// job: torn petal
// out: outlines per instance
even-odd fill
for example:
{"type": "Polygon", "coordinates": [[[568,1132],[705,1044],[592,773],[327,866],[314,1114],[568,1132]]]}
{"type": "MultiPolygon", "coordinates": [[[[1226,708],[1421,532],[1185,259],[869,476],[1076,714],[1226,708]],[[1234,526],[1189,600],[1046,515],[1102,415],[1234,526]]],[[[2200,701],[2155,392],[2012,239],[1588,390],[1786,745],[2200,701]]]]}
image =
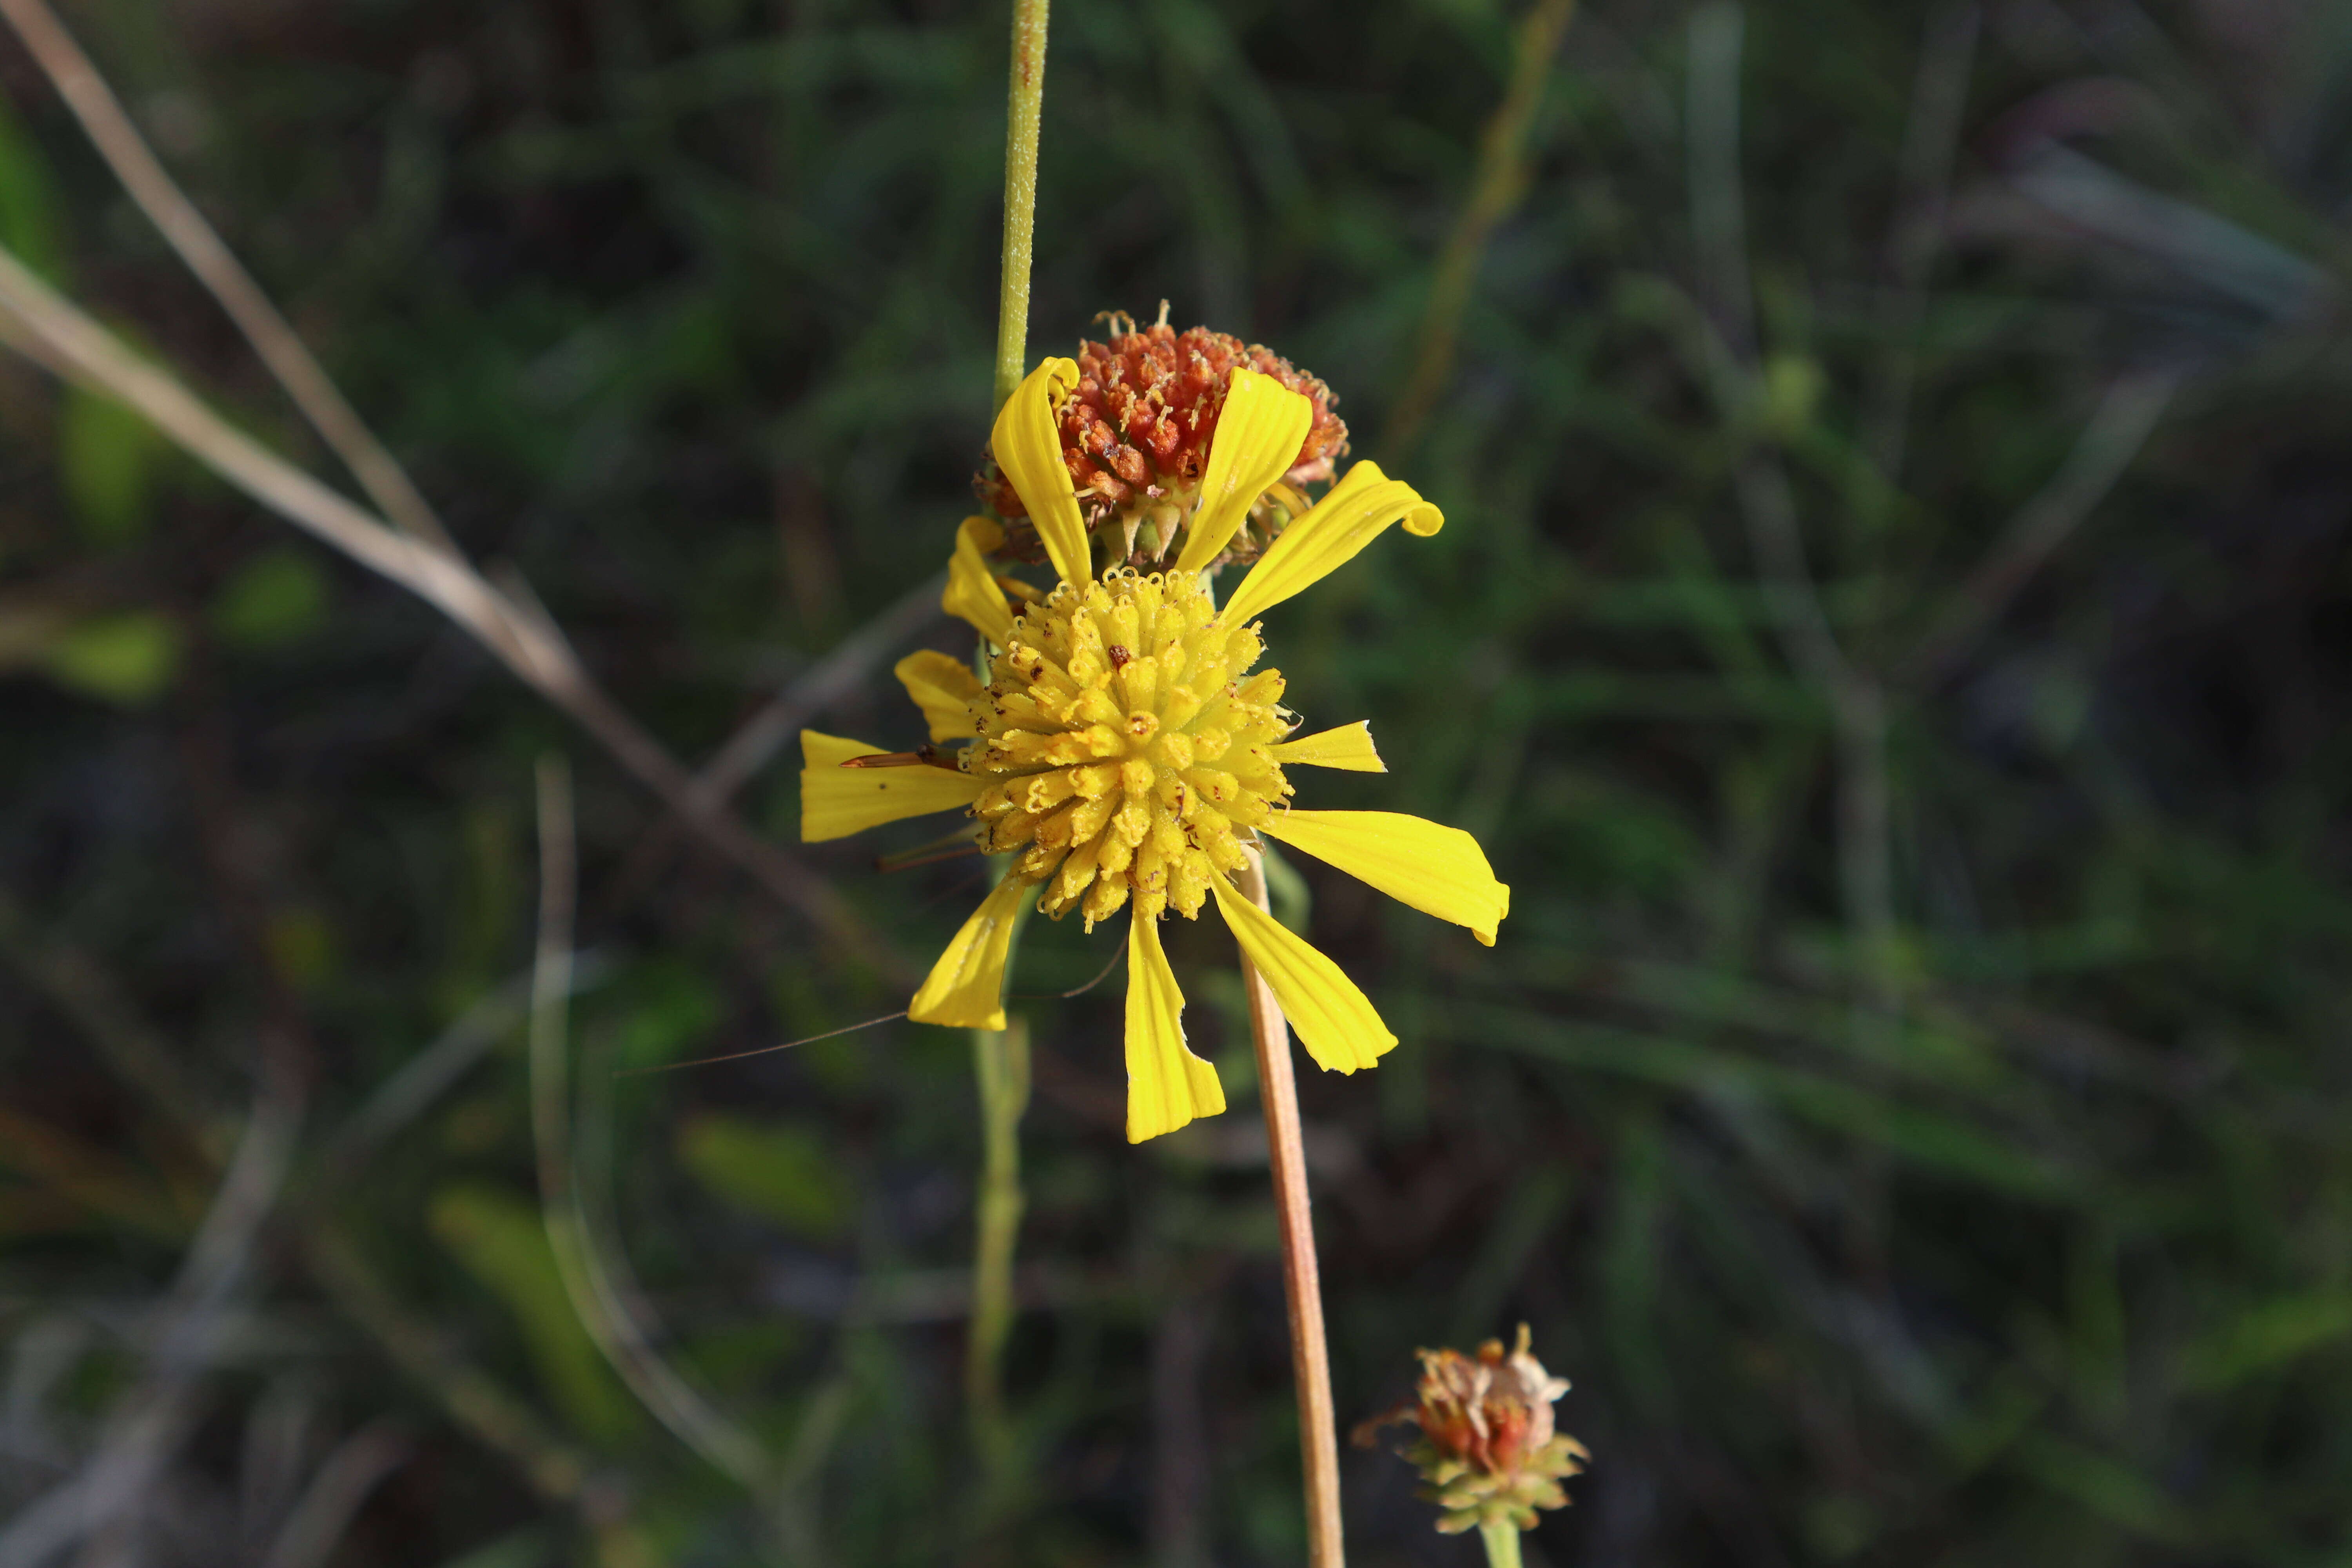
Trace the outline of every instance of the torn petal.
{"type": "Polygon", "coordinates": [[[1361,721],[1267,746],[1266,752],[1279,765],[1303,764],[1368,773],[1383,773],[1387,771],[1374,746],[1367,721],[1361,721]]]}
{"type": "Polygon", "coordinates": [[[1160,942],[1158,918],[1131,917],[1128,955],[1129,984],[1126,1005],[1125,1055],[1129,1086],[1127,1137],[1135,1143],[1179,1129],[1199,1117],[1222,1113],[1226,1105],[1215,1067],[1188,1050],[1181,1023],[1183,998],[1160,942]]]}

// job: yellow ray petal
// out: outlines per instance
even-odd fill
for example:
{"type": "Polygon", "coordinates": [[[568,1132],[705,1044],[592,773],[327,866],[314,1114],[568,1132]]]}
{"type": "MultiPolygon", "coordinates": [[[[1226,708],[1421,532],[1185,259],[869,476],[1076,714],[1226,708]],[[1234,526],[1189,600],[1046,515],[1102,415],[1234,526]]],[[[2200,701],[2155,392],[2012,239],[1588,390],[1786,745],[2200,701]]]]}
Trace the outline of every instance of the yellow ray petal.
{"type": "Polygon", "coordinates": [[[878,768],[844,768],[843,762],[881,752],[883,748],[805,730],[801,731],[804,767],[802,775],[802,839],[811,843],[831,840],[911,816],[970,806],[982,783],[973,775],[929,765],[878,768]]]}
{"type": "Polygon", "coordinates": [[[971,623],[986,639],[1001,647],[1008,642],[1013,616],[983,554],[1003,542],[1002,527],[988,517],[967,517],[960,526],[940,608],[971,623]]]}
{"type": "Polygon", "coordinates": [[[1287,525],[1235,592],[1222,615],[1228,625],[1241,625],[1307,588],[1356,555],[1388,527],[1402,521],[1408,531],[1423,537],[1436,533],[1443,525],[1443,513],[1403,482],[1387,479],[1371,461],[1358,462],[1308,513],[1287,525]]]}
{"type": "Polygon", "coordinates": [[[1363,994],[1330,959],[1286,929],[1219,875],[1209,881],[1219,909],[1245,956],[1270,985],[1285,1015],[1310,1056],[1324,1068],[1348,1073],[1375,1065],[1379,1057],[1398,1044],[1363,994]]]}
{"type": "Polygon", "coordinates": [[[1128,949],[1129,986],[1126,1004],[1125,1057],[1129,1083],[1127,1136],[1131,1144],[1171,1131],[1199,1117],[1223,1112],[1226,1101],[1214,1067],[1188,1050],[1181,1024],[1182,996],[1160,942],[1158,918],[1132,917],[1128,949]]]}
{"type": "Polygon", "coordinates": [[[1002,997],[1007,958],[1020,905],[1037,885],[1009,872],[952,939],[909,1005],[908,1017],[914,1022],[949,1026],[999,1030],[1006,1026],[1002,997]]]}
{"type": "Polygon", "coordinates": [[[1493,945],[1498,922],[1508,913],[1509,888],[1496,880],[1481,848],[1468,833],[1408,815],[1367,811],[1292,811],[1273,813],[1256,830],[1327,862],[1412,908],[1471,929],[1482,943],[1493,945]]]}
{"type": "Polygon", "coordinates": [[[1049,358],[1029,374],[998,414],[992,434],[992,453],[1024,503],[1059,578],[1082,587],[1092,579],[1086,530],[1062,450],[1055,417],[1056,406],[1078,380],[1076,363],[1067,358],[1049,358]]]}
{"type": "Polygon", "coordinates": [[[1295,464],[1314,419],[1311,400],[1255,372],[1236,368],[1214,432],[1197,507],[1187,527],[1187,540],[1175,569],[1180,572],[1200,572],[1230,542],[1255,501],[1295,464]]]}
{"type": "Polygon", "coordinates": [[[1367,721],[1284,742],[1266,748],[1273,760],[1284,765],[1303,764],[1375,773],[1387,771],[1373,744],[1367,721]]]}
{"type": "Polygon", "coordinates": [[[984,689],[968,664],[946,653],[924,649],[899,660],[893,670],[910,698],[924,712],[933,742],[971,738],[978,735],[967,704],[984,689]]]}

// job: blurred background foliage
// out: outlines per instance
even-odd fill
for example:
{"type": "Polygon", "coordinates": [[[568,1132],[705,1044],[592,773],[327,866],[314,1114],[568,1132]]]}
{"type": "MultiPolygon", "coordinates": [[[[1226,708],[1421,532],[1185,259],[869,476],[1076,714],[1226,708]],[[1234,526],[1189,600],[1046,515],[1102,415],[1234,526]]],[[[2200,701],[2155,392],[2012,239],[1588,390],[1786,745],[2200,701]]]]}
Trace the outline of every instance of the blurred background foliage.
{"type": "MultiPolygon", "coordinates": [[[[1294,702],[1318,722],[1370,716],[1393,773],[1313,780],[1318,803],[1412,809],[1475,830],[1517,893],[1492,952],[1308,865],[1282,902],[1369,985],[1405,1043],[1373,1074],[1304,1081],[1342,1417],[1398,1399],[1417,1344],[1468,1343],[1527,1319],[1598,1462],[1528,1548],[1552,1564],[2352,1563],[2352,904],[2345,887],[2352,621],[2344,208],[2352,195],[2352,10],[2323,0],[1995,0],[1979,7],[1790,0],[1749,10],[1594,0],[1570,21],[1490,0],[1062,0],[1053,20],[1031,352],[1061,352],[1112,307],[1259,338],[1337,387],[1356,444],[1445,507],[1441,537],[1394,541],[1268,620],[1294,702]]],[[[1117,992],[1024,1002],[1037,1038],[1007,1447],[974,1460],[959,1384],[980,1132],[966,1037],[896,1024],[722,1067],[614,1075],[831,1029],[902,1005],[897,976],[836,957],[446,622],[233,494],[110,401],[0,363],[0,1563],[1276,1564],[1301,1553],[1288,1363],[1246,1036],[1222,932],[1172,931],[1173,956],[1235,1110],[1139,1150],[1121,1142],[1117,992]],[[572,1019],[577,1216],[709,1414],[760,1457],[749,1488],[648,1412],[573,1310],[540,1210],[523,1017],[537,879],[532,759],[555,748],[577,774],[583,961],[572,1019]]],[[[942,561],[987,425],[1006,50],[1002,5],[839,0],[82,0],[68,16],[162,152],[475,554],[526,579],[623,704],[691,760],[896,603],[942,561]]],[[[0,242],[300,460],[335,470],[9,40],[0,49],[0,242]]],[[[859,847],[807,856],[915,963],[962,917],[972,861],[877,875],[859,847]]],[[[1346,1459],[1356,1561],[1462,1564],[1392,1457],[1346,1459]]],[[[880,665],[815,721],[889,745],[919,740],[884,666],[950,627],[903,616],[880,665]]],[[[1034,921],[1013,989],[1079,986],[1109,949],[1034,921]]],[[[797,809],[789,760],[753,782],[746,816],[789,842],[797,809]]]]}

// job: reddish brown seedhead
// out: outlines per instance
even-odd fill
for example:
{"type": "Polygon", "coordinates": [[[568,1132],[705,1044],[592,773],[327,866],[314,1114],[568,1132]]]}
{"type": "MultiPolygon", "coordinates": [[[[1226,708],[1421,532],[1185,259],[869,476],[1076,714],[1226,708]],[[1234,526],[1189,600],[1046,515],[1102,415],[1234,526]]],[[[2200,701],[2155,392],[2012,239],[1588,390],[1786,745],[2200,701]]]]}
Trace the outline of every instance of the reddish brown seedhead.
{"type": "MultiPolygon", "coordinates": [[[[1128,326],[1107,344],[1082,341],[1076,358],[1080,382],[1059,413],[1063,456],[1089,525],[1129,503],[1191,490],[1200,483],[1234,368],[1255,370],[1310,398],[1314,420],[1290,471],[1297,483],[1328,479],[1331,461],[1346,449],[1346,426],[1331,409],[1337,399],[1325,384],[1265,348],[1199,326],[1179,333],[1163,322],[1139,329],[1121,313],[1112,322],[1128,326]]],[[[992,460],[975,479],[975,489],[983,503],[1006,520],[1025,516],[1024,508],[992,460]]]]}
{"type": "Polygon", "coordinates": [[[1531,1448],[1540,1447],[1552,1435],[1550,1400],[1538,1367],[1535,1378],[1524,1377],[1497,1341],[1487,1341],[1473,1358],[1450,1350],[1421,1352],[1424,1369],[1414,1415],[1426,1438],[1439,1452],[1484,1471],[1504,1473],[1517,1471],[1531,1448]]]}
{"type": "Polygon", "coordinates": [[[1419,1351],[1423,1370],[1414,1400],[1356,1428],[1355,1442],[1370,1447],[1380,1427],[1401,1421],[1417,1425],[1421,1439],[1404,1451],[1427,1483],[1422,1494],[1442,1510],[1438,1530],[1450,1533],[1506,1523],[1533,1529],[1539,1510],[1564,1507],[1569,1500],[1560,1483],[1580,1472],[1589,1455],[1581,1444],[1555,1429],[1553,1404],[1570,1385],[1549,1374],[1531,1353],[1529,1329],[1522,1323],[1512,1350],[1491,1339],[1470,1356],[1450,1349],[1419,1351]]]}

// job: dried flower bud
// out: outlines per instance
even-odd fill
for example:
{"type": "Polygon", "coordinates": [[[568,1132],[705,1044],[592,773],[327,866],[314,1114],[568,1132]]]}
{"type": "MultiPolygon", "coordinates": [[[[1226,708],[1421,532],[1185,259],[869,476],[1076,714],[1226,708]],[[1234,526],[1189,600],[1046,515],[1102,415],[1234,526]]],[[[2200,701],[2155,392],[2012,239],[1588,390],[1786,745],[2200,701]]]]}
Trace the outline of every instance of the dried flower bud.
{"type": "MultiPolygon", "coordinates": [[[[1078,384],[1055,413],[1062,452],[1102,570],[1126,563],[1146,572],[1169,560],[1198,496],[1213,439],[1236,368],[1251,369],[1308,398],[1314,417],[1285,482],[1267,494],[1226,552],[1233,561],[1253,560],[1304,500],[1297,487],[1326,481],[1347,445],[1347,428],[1331,408],[1337,398],[1324,383],[1265,348],[1201,326],[1178,332],[1168,325],[1164,301],[1158,322],[1139,329],[1125,312],[1107,313],[1115,331],[1108,343],[1081,341],[1077,353],[1078,384]]],[[[1009,525],[1004,554],[1024,559],[1044,558],[1020,499],[992,459],[973,479],[982,503],[1009,525]]]]}
{"type": "Polygon", "coordinates": [[[1417,1351],[1423,1368],[1414,1400],[1358,1426],[1352,1436],[1359,1447],[1372,1447],[1379,1428],[1393,1423],[1414,1422],[1421,1435],[1402,1454],[1419,1468],[1426,1483],[1420,1494],[1443,1510],[1436,1528],[1446,1534],[1507,1523],[1524,1531],[1535,1527],[1538,1510],[1560,1508],[1569,1500],[1559,1482],[1580,1472],[1590,1454],[1576,1439],[1555,1431],[1552,1404],[1571,1386],[1567,1380],[1552,1377],[1529,1352],[1530,1330],[1523,1323],[1507,1356],[1499,1340],[1486,1341],[1473,1357],[1450,1349],[1417,1351]]]}

